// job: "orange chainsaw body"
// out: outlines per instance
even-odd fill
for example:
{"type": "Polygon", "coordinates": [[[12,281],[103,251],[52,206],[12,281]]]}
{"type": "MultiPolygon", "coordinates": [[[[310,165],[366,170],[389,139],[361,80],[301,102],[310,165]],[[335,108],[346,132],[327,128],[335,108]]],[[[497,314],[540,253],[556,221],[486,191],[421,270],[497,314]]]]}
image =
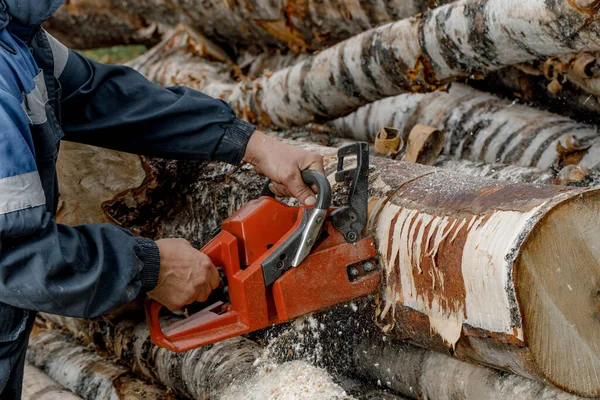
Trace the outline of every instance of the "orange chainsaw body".
{"type": "Polygon", "coordinates": [[[342,234],[335,229],[329,219],[325,220],[320,240],[298,267],[291,268],[270,286],[265,286],[262,263],[298,226],[306,207],[291,207],[271,197],[262,197],[250,202],[222,223],[222,231],[201,250],[212,259],[214,265],[221,266],[226,277],[230,302],[219,302],[162,330],[158,318],[161,305],[151,300],[147,299],[147,318],[153,343],[177,352],[185,351],[288,321],[302,315],[327,308],[372,293],[377,289],[381,274],[374,268],[376,252],[373,237],[362,238],[354,243],[347,243],[342,234]]]}

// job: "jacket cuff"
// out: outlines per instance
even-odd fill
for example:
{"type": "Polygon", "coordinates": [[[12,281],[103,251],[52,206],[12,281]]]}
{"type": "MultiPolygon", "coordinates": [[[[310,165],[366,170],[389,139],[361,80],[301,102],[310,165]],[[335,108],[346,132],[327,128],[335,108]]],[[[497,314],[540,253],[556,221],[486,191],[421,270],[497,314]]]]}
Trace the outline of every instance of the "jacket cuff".
{"type": "Polygon", "coordinates": [[[225,132],[215,152],[214,160],[227,163],[234,165],[240,164],[243,158],[249,140],[252,133],[256,130],[256,126],[249,123],[236,117],[235,117],[232,123],[225,128],[225,132]]]}
{"type": "Polygon", "coordinates": [[[147,292],[152,290],[157,286],[160,267],[160,253],[157,245],[153,240],[145,238],[134,238],[139,246],[136,252],[138,257],[143,262],[143,267],[139,275],[142,285],[142,292],[147,292]]]}

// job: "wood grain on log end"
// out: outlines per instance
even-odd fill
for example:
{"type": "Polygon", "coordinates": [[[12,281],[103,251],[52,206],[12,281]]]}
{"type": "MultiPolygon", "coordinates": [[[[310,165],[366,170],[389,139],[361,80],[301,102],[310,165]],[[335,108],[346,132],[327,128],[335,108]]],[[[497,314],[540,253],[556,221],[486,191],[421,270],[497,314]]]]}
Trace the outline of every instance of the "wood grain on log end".
{"type": "Polygon", "coordinates": [[[600,235],[600,194],[596,191],[591,191],[563,202],[547,213],[525,241],[520,258],[516,260],[517,295],[524,318],[524,337],[532,350],[533,362],[538,365],[548,381],[563,389],[569,389],[583,396],[600,396],[600,335],[600,310],[597,305],[600,294],[600,245],[598,239],[600,235]]]}

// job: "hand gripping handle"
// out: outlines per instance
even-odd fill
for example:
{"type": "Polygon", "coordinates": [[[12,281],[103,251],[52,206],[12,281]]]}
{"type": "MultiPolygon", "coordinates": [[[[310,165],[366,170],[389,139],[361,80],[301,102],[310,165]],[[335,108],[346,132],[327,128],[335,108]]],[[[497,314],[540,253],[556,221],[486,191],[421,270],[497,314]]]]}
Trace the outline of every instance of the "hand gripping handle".
{"type": "MultiPolygon", "coordinates": [[[[229,278],[241,270],[238,254],[238,247],[237,240],[233,235],[228,232],[223,231],[210,241],[201,251],[209,257],[215,266],[222,266],[224,274],[229,278]]],[[[183,326],[179,323],[173,324],[164,331],[160,325],[159,316],[160,310],[164,307],[160,303],[148,297],[145,302],[145,308],[146,316],[152,342],[162,347],[168,348],[173,351],[181,351],[185,350],[184,344],[180,343],[183,339],[183,333],[184,329],[177,329],[183,326]]],[[[204,313],[202,311],[196,314],[204,313]]]]}
{"type": "MultiPolygon", "coordinates": [[[[321,172],[315,170],[307,169],[301,172],[301,175],[304,182],[309,185],[316,185],[318,193],[317,202],[315,208],[328,210],[331,203],[331,186],[328,180],[321,172]]],[[[261,192],[261,196],[275,197],[274,193],[270,190],[269,185],[272,180],[268,180],[261,192]]]]}

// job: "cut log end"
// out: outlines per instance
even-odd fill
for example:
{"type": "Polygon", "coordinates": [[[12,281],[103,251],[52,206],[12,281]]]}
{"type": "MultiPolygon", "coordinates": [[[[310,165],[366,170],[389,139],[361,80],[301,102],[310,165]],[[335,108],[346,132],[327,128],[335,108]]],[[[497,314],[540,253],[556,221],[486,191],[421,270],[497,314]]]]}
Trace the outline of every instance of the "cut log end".
{"type": "Polygon", "coordinates": [[[585,397],[600,396],[600,300],[600,246],[597,241],[600,236],[600,207],[600,192],[591,191],[565,201],[546,214],[526,241],[516,265],[516,272],[519,276],[516,290],[524,320],[524,337],[534,362],[547,380],[558,387],[585,397]]]}

